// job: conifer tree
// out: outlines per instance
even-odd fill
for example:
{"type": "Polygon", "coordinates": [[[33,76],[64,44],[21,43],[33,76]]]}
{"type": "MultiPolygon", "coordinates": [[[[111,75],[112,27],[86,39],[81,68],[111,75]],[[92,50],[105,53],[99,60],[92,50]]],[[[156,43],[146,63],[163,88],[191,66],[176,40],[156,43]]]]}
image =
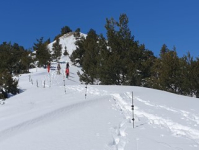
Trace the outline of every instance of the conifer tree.
{"type": "Polygon", "coordinates": [[[16,69],[12,72],[17,73],[25,73],[29,72],[28,69],[29,71],[29,66],[32,61],[32,58],[28,55],[30,55],[31,51],[25,50],[23,46],[20,46],[16,43],[14,43],[13,46],[13,53],[12,53],[15,58],[16,63],[15,68],[16,69]]]}
{"type": "Polygon", "coordinates": [[[87,82],[85,83],[95,84],[96,80],[98,80],[98,58],[99,50],[97,40],[98,42],[98,36],[94,30],[92,29],[91,28],[87,35],[86,40],[84,42],[84,46],[85,52],[83,56],[83,60],[82,67],[83,74],[80,75],[80,81],[87,82]]]}
{"type": "Polygon", "coordinates": [[[83,62],[83,57],[85,53],[84,43],[86,39],[83,37],[80,38],[80,39],[76,41],[75,46],[76,44],[76,50],[72,52],[72,55],[71,53],[70,58],[73,63],[73,64],[82,66],[83,62]]]}
{"type": "Polygon", "coordinates": [[[106,39],[104,38],[102,34],[99,37],[99,45],[98,43],[99,51],[98,68],[99,68],[98,71],[101,84],[105,85],[109,85],[113,83],[111,76],[112,76],[112,71],[110,71],[109,64],[111,64],[111,59],[109,59],[110,52],[108,48],[108,43],[106,39]]]}
{"type": "Polygon", "coordinates": [[[60,58],[62,53],[62,45],[59,43],[60,41],[59,37],[55,42],[54,44],[53,42],[52,51],[53,49],[52,59],[55,59],[57,62],[60,58]]]}
{"type": "Polygon", "coordinates": [[[67,49],[66,45],[64,51],[63,55],[66,56],[70,54],[68,52],[67,49]]]}
{"type": "Polygon", "coordinates": [[[180,59],[180,77],[178,79],[180,83],[179,90],[178,94],[193,96],[195,90],[194,89],[194,85],[193,85],[195,81],[194,80],[193,76],[195,71],[194,69],[194,65],[195,61],[193,60],[193,56],[192,58],[190,54],[188,51],[187,55],[185,55],[181,58],[180,59]]]}
{"type": "Polygon", "coordinates": [[[26,50],[21,46],[20,46],[16,43],[13,44],[4,42],[4,43],[0,45],[0,71],[7,69],[11,75],[13,73],[17,74],[20,73],[28,72],[28,69],[30,64],[32,60],[31,57],[29,57],[30,52],[29,52],[26,50]]]}
{"type": "Polygon", "coordinates": [[[0,45],[0,97],[3,98],[7,98],[8,94],[9,93],[13,94],[17,94],[19,91],[18,86],[17,88],[18,82],[17,80],[13,78],[13,75],[17,75],[19,73],[27,72],[29,66],[31,61],[31,58],[28,57],[29,53],[29,52],[25,50],[22,46],[20,46],[16,43],[13,44],[4,42],[4,43],[0,45]],[[29,61],[24,61],[27,60],[29,61]]]}
{"type": "Polygon", "coordinates": [[[48,44],[47,42],[43,42],[43,37],[42,37],[38,40],[37,38],[37,43],[34,43],[33,49],[36,51],[36,57],[38,61],[38,66],[43,66],[47,67],[46,66],[48,62],[49,60],[50,62],[50,56],[51,58],[50,52],[47,46],[48,44]]]}
{"type": "Polygon", "coordinates": [[[4,94],[2,95],[1,96],[2,99],[8,98],[8,93],[14,94],[14,95],[20,92],[19,91],[19,90],[17,86],[18,86],[18,82],[17,80],[12,78],[12,76],[9,72],[5,70],[5,71],[0,73],[0,91],[4,94]]]}
{"type": "Polygon", "coordinates": [[[50,44],[51,42],[50,38],[49,37],[46,41],[46,44],[50,44]]]}
{"type": "Polygon", "coordinates": [[[13,48],[11,44],[11,43],[2,42],[4,43],[0,45],[0,72],[6,71],[4,70],[6,69],[11,75],[14,71],[15,62],[16,63],[17,63],[15,59],[17,58],[12,55],[13,53],[13,48]]]}
{"type": "Polygon", "coordinates": [[[77,39],[81,38],[80,37],[80,28],[77,28],[74,33],[74,37],[77,39]]]}
{"type": "Polygon", "coordinates": [[[118,22],[116,21],[112,18],[108,20],[108,18],[105,27],[107,31],[107,37],[108,45],[110,53],[109,58],[110,56],[109,63],[109,70],[112,70],[112,74],[109,78],[114,82],[111,84],[118,84],[116,85],[125,84],[131,84],[129,85],[141,84],[133,81],[139,81],[135,78],[137,78],[139,74],[137,71],[138,69],[137,70],[138,65],[136,65],[136,61],[141,57],[141,54],[138,47],[138,43],[134,41],[134,37],[131,34],[131,32],[128,26],[128,18],[125,14],[121,14],[118,22]]]}
{"type": "Polygon", "coordinates": [[[175,93],[178,93],[179,88],[180,84],[179,82],[180,72],[180,61],[177,55],[177,53],[174,47],[174,50],[170,50],[166,48],[166,45],[163,45],[162,50],[161,48],[160,58],[157,62],[156,60],[156,66],[158,66],[158,70],[154,70],[156,71],[156,78],[155,82],[159,83],[158,84],[158,87],[159,89],[175,93]]]}
{"type": "Polygon", "coordinates": [[[17,87],[18,83],[17,79],[12,78],[12,75],[8,72],[5,70],[5,71],[1,73],[0,78],[0,85],[2,85],[1,87],[3,88],[4,92],[14,94],[14,95],[18,93],[19,93],[19,89],[17,87]]]}
{"type": "Polygon", "coordinates": [[[72,31],[69,26],[64,26],[61,30],[61,35],[68,34],[66,33],[72,32],[72,31]]]}
{"type": "Polygon", "coordinates": [[[163,44],[161,49],[160,52],[160,56],[163,55],[169,51],[169,49],[168,49],[166,44],[163,44]]]}
{"type": "Polygon", "coordinates": [[[156,89],[161,89],[160,86],[161,88],[160,83],[160,79],[161,65],[160,67],[161,59],[159,58],[155,58],[157,59],[154,59],[153,65],[151,67],[151,76],[147,78],[146,79],[146,83],[147,87],[153,88],[156,89]]]}
{"type": "Polygon", "coordinates": [[[109,82],[107,83],[114,84],[120,84],[120,65],[119,61],[120,59],[117,55],[117,38],[115,29],[116,23],[116,21],[112,18],[110,19],[106,19],[106,23],[105,27],[107,31],[107,45],[108,49],[107,49],[109,54],[105,61],[107,61],[107,62],[103,64],[106,64],[106,66],[102,66],[101,69],[105,71],[107,71],[106,74],[106,76],[102,76],[102,77],[106,77],[106,79],[101,79],[109,82]]]}
{"type": "Polygon", "coordinates": [[[153,67],[156,58],[153,53],[152,51],[145,49],[145,45],[143,44],[142,44],[139,46],[139,50],[140,54],[139,59],[136,60],[137,67],[135,68],[139,69],[136,71],[140,73],[137,74],[137,83],[134,84],[136,85],[140,85],[144,86],[149,87],[147,80],[151,77],[152,69],[152,65],[153,67]]]}
{"type": "Polygon", "coordinates": [[[160,51],[160,58],[155,59],[154,62],[153,66],[151,68],[151,76],[147,79],[147,83],[149,87],[156,89],[161,89],[164,90],[162,89],[166,90],[165,89],[160,80],[162,73],[162,58],[164,57],[165,53],[169,52],[169,50],[166,45],[167,44],[163,44],[160,51]]]}
{"type": "Polygon", "coordinates": [[[193,88],[193,90],[192,91],[194,95],[198,98],[199,98],[199,58],[196,58],[196,60],[192,62],[191,67],[192,73],[191,71],[192,74],[190,79],[191,81],[191,85],[193,88]]]}

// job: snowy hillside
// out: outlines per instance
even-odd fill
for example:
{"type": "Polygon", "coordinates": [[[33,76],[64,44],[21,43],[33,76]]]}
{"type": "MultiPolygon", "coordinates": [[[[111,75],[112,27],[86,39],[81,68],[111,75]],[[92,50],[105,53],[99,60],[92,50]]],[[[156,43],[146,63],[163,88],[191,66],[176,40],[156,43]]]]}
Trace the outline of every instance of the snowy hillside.
{"type": "Polygon", "coordinates": [[[86,89],[85,86],[80,84],[76,72],[81,69],[71,65],[69,79],[65,79],[64,72],[65,64],[61,64],[62,70],[62,75],[57,75],[55,63],[48,75],[46,70],[41,68],[33,69],[30,74],[24,74],[19,77],[19,86],[23,92],[6,100],[5,104],[0,106],[0,150],[171,150],[199,150],[199,99],[187,97],[173,94],[166,92],[140,87],[122,86],[103,86],[97,85],[93,86],[89,85],[86,89]],[[133,98],[135,107],[135,128],[133,128],[131,104],[132,106],[132,90],[134,94],[133,98]]]}
{"type": "MultiPolygon", "coordinates": [[[[76,48],[75,42],[78,40],[74,37],[73,32],[69,32],[71,33],[68,33],[64,35],[59,38],[60,39],[60,43],[62,46],[62,54],[64,53],[65,47],[66,47],[69,54],[70,56],[72,53],[76,48]]],[[[50,50],[51,51],[52,51],[52,47],[55,42],[54,40],[53,42],[48,45],[48,46],[50,50]]],[[[86,34],[80,33],[80,37],[86,37],[86,34]]]]}

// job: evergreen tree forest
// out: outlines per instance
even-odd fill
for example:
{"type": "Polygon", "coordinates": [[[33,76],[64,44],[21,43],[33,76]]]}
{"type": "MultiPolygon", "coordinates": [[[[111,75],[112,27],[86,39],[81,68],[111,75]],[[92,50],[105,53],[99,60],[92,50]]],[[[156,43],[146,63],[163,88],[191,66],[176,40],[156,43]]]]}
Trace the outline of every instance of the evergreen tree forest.
{"type": "Polygon", "coordinates": [[[98,35],[96,34],[95,30],[91,29],[87,34],[87,38],[81,38],[76,42],[77,48],[70,56],[72,62],[76,65],[80,65],[82,68],[82,73],[78,72],[79,77],[81,82],[87,84],[116,85],[123,85],[140,86],[162,90],[178,94],[190,96],[194,96],[199,97],[199,58],[193,59],[189,52],[181,58],[178,57],[175,46],[173,49],[168,49],[166,44],[163,44],[160,51],[159,57],[155,57],[152,51],[145,48],[145,44],[139,44],[139,42],[134,40],[134,36],[132,35],[130,30],[128,26],[128,18],[125,13],[119,16],[119,21],[117,21],[112,18],[106,20],[106,39],[102,34],[98,35]]]}

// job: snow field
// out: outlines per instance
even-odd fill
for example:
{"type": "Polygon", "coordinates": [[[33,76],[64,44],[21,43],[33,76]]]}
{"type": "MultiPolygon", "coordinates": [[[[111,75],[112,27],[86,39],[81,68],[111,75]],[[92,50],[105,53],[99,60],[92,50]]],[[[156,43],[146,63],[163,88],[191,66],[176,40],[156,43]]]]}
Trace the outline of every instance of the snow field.
{"type": "MultiPolygon", "coordinates": [[[[4,105],[0,105],[0,150],[79,150],[159,150],[199,150],[199,100],[195,98],[186,97],[162,91],[140,87],[128,86],[100,85],[85,85],[80,83],[77,73],[81,68],[73,66],[68,57],[62,56],[60,62],[70,62],[70,74],[67,80],[65,76],[65,63],[61,63],[61,75],[58,75],[56,69],[57,63],[53,61],[50,73],[45,69],[41,68],[32,69],[30,73],[19,76],[19,86],[21,93],[6,100],[4,105]],[[133,93],[135,126],[133,129],[131,104],[132,106],[132,91],[133,93]]],[[[62,52],[66,45],[70,55],[75,48],[74,42],[76,41],[73,35],[65,35],[59,39],[62,44],[62,52]]],[[[50,49],[53,43],[49,44],[50,49]]]]}

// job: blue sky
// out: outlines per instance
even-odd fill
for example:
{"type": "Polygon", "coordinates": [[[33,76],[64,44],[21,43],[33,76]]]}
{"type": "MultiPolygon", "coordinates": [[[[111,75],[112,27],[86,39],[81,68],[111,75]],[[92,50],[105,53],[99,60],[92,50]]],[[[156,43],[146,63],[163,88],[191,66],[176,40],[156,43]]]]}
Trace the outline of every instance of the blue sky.
{"type": "Polygon", "coordinates": [[[34,0],[30,1],[26,0],[6,0],[0,3],[0,44],[5,41],[7,42],[16,43],[27,48],[31,48],[38,38],[44,37],[45,40],[49,38],[53,40],[55,36],[59,34],[63,26],[68,26],[73,30],[80,28],[82,33],[87,33],[92,28],[99,34],[101,33],[106,35],[106,28],[105,30],[106,18],[114,17],[115,21],[119,19],[120,14],[125,13],[129,19],[129,27],[136,40],[141,44],[145,44],[146,48],[154,52],[155,56],[159,56],[160,50],[163,44],[166,44],[170,50],[175,46],[178,54],[181,57],[189,51],[193,57],[199,57],[199,8],[199,0],[102,0],[98,1],[84,0],[58,0],[54,1],[50,0],[34,0]]]}

